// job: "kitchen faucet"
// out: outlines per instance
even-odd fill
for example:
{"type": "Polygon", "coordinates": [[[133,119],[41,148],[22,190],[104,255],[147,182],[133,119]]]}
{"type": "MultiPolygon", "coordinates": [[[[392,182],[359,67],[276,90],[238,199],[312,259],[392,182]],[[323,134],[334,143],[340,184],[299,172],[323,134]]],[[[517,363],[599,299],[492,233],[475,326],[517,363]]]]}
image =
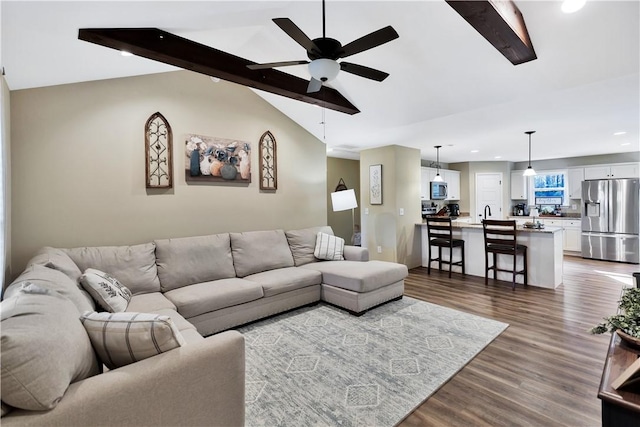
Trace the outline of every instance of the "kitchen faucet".
{"type": "Polygon", "coordinates": [[[484,219],[487,219],[487,209],[488,211],[488,216],[491,216],[491,210],[489,205],[485,205],[484,210],[484,219]]]}

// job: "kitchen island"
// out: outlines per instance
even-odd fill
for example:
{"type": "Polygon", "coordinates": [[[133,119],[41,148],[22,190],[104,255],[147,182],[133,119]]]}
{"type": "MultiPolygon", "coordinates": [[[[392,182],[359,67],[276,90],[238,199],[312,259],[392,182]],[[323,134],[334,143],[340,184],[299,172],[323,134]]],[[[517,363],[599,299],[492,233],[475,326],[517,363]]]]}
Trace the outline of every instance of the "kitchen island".
{"type": "MultiPolygon", "coordinates": [[[[531,229],[521,226],[517,226],[517,242],[527,246],[528,270],[528,285],[554,289],[562,283],[563,246],[562,227],[555,227],[549,226],[542,229],[531,229]]],[[[454,237],[465,240],[465,269],[467,274],[483,277],[485,276],[485,257],[483,228],[481,224],[468,223],[453,221],[452,224],[454,237]]],[[[416,225],[421,227],[422,266],[428,267],[428,238],[427,227],[424,222],[416,225]]],[[[497,255],[497,261],[500,268],[510,269],[513,263],[512,257],[507,255],[497,255]]],[[[509,273],[497,272],[497,279],[511,282],[513,276],[509,273]]],[[[461,259],[460,248],[454,248],[453,253],[454,261],[461,259]]],[[[522,256],[517,256],[518,269],[522,269],[522,256]]],[[[448,260],[449,250],[443,249],[443,259],[448,260]]],[[[517,283],[523,284],[524,278],[520,274],[516,279],[517,283]]],[[[461,267],[453,266],[452,271],[461,273],[461,267]]],[[[432,250],[432,256],[438,252],[435,246],[432,250]]],[[[432,267],[437,269],[439,263],[433,262],[432,267]]],[[[449,269],[448,265],[443,264],[443,269],[449,269]]],[[[489,279],[493,278],[494,273],[490,272],[489,279]]]]}

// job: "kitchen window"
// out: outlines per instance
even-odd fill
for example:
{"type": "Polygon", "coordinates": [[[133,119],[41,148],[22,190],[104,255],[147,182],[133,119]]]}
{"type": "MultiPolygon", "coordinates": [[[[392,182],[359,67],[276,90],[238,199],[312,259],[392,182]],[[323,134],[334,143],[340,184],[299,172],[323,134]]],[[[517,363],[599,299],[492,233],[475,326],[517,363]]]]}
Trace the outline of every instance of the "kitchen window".
{"type": "Polygon", "coordinates": [[[532,190],[530,196],[530,204],[535,204],[536,198],[562,197],[562,205],[566,205],[568,194],[568,174],[566,170],[561,170],[559,171],[539,171],[537,175],[531,177],[530,186],[532,190]]]}

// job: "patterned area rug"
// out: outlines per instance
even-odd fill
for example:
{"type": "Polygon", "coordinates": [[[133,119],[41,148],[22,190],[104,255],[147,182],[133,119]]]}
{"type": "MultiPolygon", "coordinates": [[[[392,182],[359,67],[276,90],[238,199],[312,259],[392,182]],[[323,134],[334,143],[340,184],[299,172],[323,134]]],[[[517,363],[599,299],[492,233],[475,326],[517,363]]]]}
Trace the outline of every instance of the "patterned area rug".
{"type": "Polygon", "coordinates": [[[300,309],[237,329],[246,339],[246,426],[392,426],[398,423],[461,369],[509,325],[411,298],[405,297],[401,300],[383,305],[357,317],[325,304],[300,309]]]}

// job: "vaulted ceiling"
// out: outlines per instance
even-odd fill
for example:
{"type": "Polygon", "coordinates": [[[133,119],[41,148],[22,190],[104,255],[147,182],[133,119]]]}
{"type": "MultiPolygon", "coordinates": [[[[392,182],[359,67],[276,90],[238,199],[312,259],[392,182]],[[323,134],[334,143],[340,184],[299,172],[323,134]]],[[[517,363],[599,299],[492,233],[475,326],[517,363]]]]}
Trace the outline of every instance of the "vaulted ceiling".
{"type": "MultiPolygon", "coordinates": [[[[400,35],[399,39],[349,58],[349,61],[386,71],[391,75],[380,83],[342,72],[331,84],[362,112],[349,115],[258,90],[259,95],[328,145],[332,156],[356,158],[360,149],[395,144],[419,148],[424,159],[435,158],[434,145],[442,145],[440,160],[446,162],[507,160],[525,161],[528,151],[526,131],[534,129],[532,158],[543,159],[639,151],[640,131],[640,10],[638,1],[588,1],[583,9],[573,14],[562,14],[559,1],[515,1],[524,18],[538,59],[514,66],[444,1],[350,1],[328,0],[326,6],[326,34],[345,43],[390,24],[400,35]]],[[[288,17],[311,38],[322,36],[321,2],[317,0],[300,1],[198,1],[192,2],[0,1],[2,24],[1,63],[11,90],[169,71],[177,68],[141,57],[123,57],[115,50],[78,40],[79,28],[155,27],[255,62],[267,62],[306,59],[305,51],[270,20],[277,17],[288,17]]],[[[304,79],[310,78],[305,65],[279,69],[304,79]]]]}

